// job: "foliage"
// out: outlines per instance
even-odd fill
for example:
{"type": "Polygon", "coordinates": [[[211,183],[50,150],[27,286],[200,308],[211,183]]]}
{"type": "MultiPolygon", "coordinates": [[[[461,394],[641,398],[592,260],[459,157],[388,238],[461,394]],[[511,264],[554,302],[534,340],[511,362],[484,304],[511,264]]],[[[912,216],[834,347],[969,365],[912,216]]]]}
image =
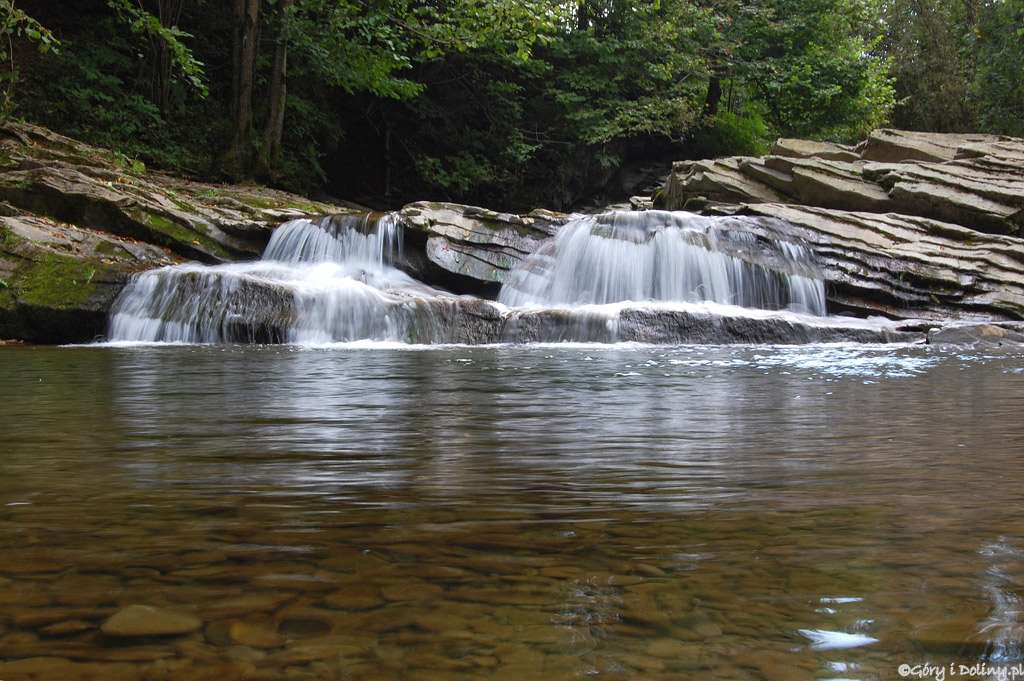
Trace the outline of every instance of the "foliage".
{"type": "Polygon", "coordinates": [[[713,158],[728,155],[741,155],[752,156],[768,154],[773,137],[761,113],[753,109],[749,109],[740,115],[727,110],[719,112],[700,129],[695,134],[692,143],[693,155],[703,158],[713,158]]]}
{"type": "Polygon", "coordinates": [[[40,52],[45,54],[60,44],[50,31],[41,24],[15,5],[14,0],[0,0],[0,65],[7,64],[7,68],[0,71],[0,121],[5,120],[13,112],[15,89],[19,75],[14,60],[14,42],[20,38],[36,43],[40,52]]]}
{"type": "Polygon", "coordinates": [[[1006,0],[990,4],[984,9],[980,18],[977,34],[977,68],[972,85],[972,92],[977,102],[981,129],[1024,137],[1024,0],[1006,0]]]}
{"type": "Polygon", "coordinates": [[[732,53],[733,74],[741,80],[746,90],[765,106],[767,121],[777,133],[785,136],[843,140],[853,140],[885,122],[895,102],[886,59],[872,53],[880,38],[874,35],[873,20],[880,10],[873,0],[767,0],[736,9],[736,20],[727,24],[736,46],[732,53]]]}
{"type": "MultiPolygon", "coordinates": [[[[260,0],[259,51],[255,63],[254,128],[271,119],[271,84],[282,72],[275,48],[287,46],[287,80],[284,125],[273,180],[282,187],[309,192],[321,190],[382,205],[427,196],[520,209],[535,204],[565,209],[601,187],[626,165],[661,156],[759,154],[778,135],[850,141],[887,122],[934,130],[975,128],[1019,133],[1022,122],[1022,0],[437,0],[260,0]]],[[[34,60],[23,76],[34,96],[18,101],[21,115],[160,167],[208,177],[236,129],[232,41],[236,26],[230,3],[184,0],[180,21],[160,21],[165,0],[82,0],[73,7],[31,11],[62,38],[61,53],[34,60]],[[170,95],[157,96],[153,76],[159,52],[171,61],[170,95]]],[[[32,38],[24,13],[3,23],[8,38],[32,38]]],[[[56,40],[31,24],[43,45],[56,40]]],[[[268,147],[266,135],[251,135],[252,144],[268,147]]]]}
{"type": "Polygon", "coordinates": [[[1022,135],[1024,131],[1024,4],[1021,0],[933,0],[927,3],[916,0],[885,0],[883,7],[885,37],[880,49],[890,58],[897,87],[898,103],[894,116],[896,125],[913,129],[943,132],[956,131],[977,131],[1022,135]]]}

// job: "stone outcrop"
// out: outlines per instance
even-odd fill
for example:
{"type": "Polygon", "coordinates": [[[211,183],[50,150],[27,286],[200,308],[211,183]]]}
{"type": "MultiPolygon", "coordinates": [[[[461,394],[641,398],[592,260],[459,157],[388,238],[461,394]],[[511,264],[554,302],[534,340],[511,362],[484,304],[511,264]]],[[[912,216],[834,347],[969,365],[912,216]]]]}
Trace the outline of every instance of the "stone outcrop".
{"type": "Polygon", "coordinates": [[[942,346],[947,345],[973,347],[994,348],[1007,346],[1016,347],[1024,346],[1024,324],[1018,323],[1004,323],[1000,324],[952,324],[931,330],[927,336],[927,344],[942,346]]]}
{"type": "Polygon", "coordinates": [[[1004,320],[1024,318],[1024,239],[1018,238],[1024,223],[1024,140],[983,135],[948,135],[880,130],[856,147],[780,139],[767,157],[740,157],[676,163],[658,200],[663,207],[717,214],[743,214],[777,218],[759,228],[773,237],[788,236],[806,240],[823,266],[831,309],[901,318],[1004,320]]]}
{"type": "Polygon", "coordinates": [[[108,636],[124,638],[159,636],[171,636],[187,634],[197,630],[202,626],[202,621],[193,615],[145,605],[130,605],[120,610],[105,621],[101,627],[101,631],[108,636]]]}
{"type": "Polygon", "coordinates": [[[448,203],[418,202],[406,206],[399,212],[407,241],[415,250],[406,257],[408,269],[421,280],[447,284],[454,290],[472,290],[479,284],[495,288],[504,282],[509,271],[554,233],[571,216],[544,210],[536,210],[526,215],[500,213],[482,208],[448,203]],[[426,262],[412,260],[417,252],[424,254],[426,262]]]}
{"type": "MultiPolygon", "coordinates": [[[[1024,240],[1016,237],[1024,211],[1024,140],[980,135],[937,135],[881,130],[857,146],[779,139],[771,156],[678,162],[657,199],[661,207],[747,217],[741,227],[764,238],[805,242],[821,264],[831,311],[902,319],[995,322],[1024,319],[1024,240]]],[[[110,304],[131,274],[192,259],[207,263],[257,258],[275,226],[291,218],[342,213],[358,207],[319,203],[265,188],[209,185],[149,172],[122,157],[26,124],[8,124],[0,129],[0,337],[43,342],[82,342],[102,334],[110,304]]],[[[573,216],[541,210],[517,215],[449,203],[418,202],[397,212],[406,245],[396,265],[430,286],[492,298],[511,271],[573,216]]],[[[759,319],[728,322],[694,313],[635,311],[624,312],[613,323],[615,339],[666,342],[798,342],[878,337],[876,331],[826,331],[774,325],[759,319]]],[[[596,320],[591,330],[561,322],[558,311],[507,314],[486,301],[454,296],[437,301],[451,327],[464,327],[451,342],[488,342],[569,338],[597,340],[608,336],[608,319],[596,320]]],[[[266,319],[237,328],[239,340],[278,341],[290,315],[288,296],[278,290],[253,290],[243,285],[235,295],[269,301],[266,319]]],[[[634,209],[650,208],[646,199],[637,196],[634,209]]],[[[914,338],[922,340],[927,329],[916,328],[914,338]]]]}
{"type": "Polygon", "coordinates": [[[816,256],[826,281],[830,310],[900,318],[1005,320],[1024,319],[1024,240],[1005,236],[987,235],[955,225],[913,216],[831,210],[787,204],[764,203],[727,207],[727,212],[774,218],[744,223],[746,229],[773,238],[796,238],[806,243],[816,256]]]}
{"type": "MultiPolygon", "coordinates": [[[[650,305],[582,311],[556,308],[508,308],[477,297],[390,289],[382,291],[397,303],[388,313],[394,323],[403,324],[405,339],[414,343],[488,344],[530,342],[610,342],[735,344],[740,343],[800,344],[818,342],[924,342],[927,329],[918,323],[890,323],[839,317],[825,318],[778,314],[766,311],[734,309],[730,312],[698,306],[650,305]]],[[[297,319],[296,306],[300,303],[290,288],[257,279],[247,279],[231,285],[215,287],[216,299],[204,298],[204,308],[215,317],[203,321],[218,333],[216,338],[203,338],[204,342],[286,343],[297,319]]],[[[197,301],[204,290],[209,294],[210,286],[202,287],[199,276],[187,273],[178,274],[178,296],[197,301]]],[[[187,318],[167,317],[171,323],[187,323],[187,318]]],[[[175,304],[172,309],[187,311],[190,306],[175,304]]]]}
{"type": "Polygon", "coordinates": [[[183,257],[209,263],[259,256],[273,228],[287,219],[342,211],[344,207],[317,202],[258,186],[225,186],[193,182],[158,173],[148,172],[141,165],[109,151],[92,147],[34,125],[9,123],[0,128],[0,199],[21,211],[162,246],[183,257]]]}
{"type": "Polygon", "coordinates": [[[39,342],[84,342],[103,332],[109,306],[130,273],[188,259],[211,263],[258,257],[275,226],[291,218],[345,211],[346,206],[322,203],[262,187],[206,184],[146,171],[144,167],[108,150],[93,147],[36,126],[11,122],[0,127],[0,338],[14,338],[39,342]]]}
{"type": "Polygon", "coordinates": [[[38,342],[87,341],[104,332],[108,310],[130,273],[178,261],[168,250],[147,244],[34,216],[15,215],[0,217],[0,338],[15,338],[38,342]]]}
{"type": "Polygon", "coordinates": [[[1024,225],[1024,140],[982,135],[948,135],[879,130],[857,147],[779,139],[770,156],[676,162],[660,197],[660,205],[668,209],[700,209],[708,203],[790,203],[838,210],[901,214],[949,222],[977,231],[1021,236],[1024,225]]]}

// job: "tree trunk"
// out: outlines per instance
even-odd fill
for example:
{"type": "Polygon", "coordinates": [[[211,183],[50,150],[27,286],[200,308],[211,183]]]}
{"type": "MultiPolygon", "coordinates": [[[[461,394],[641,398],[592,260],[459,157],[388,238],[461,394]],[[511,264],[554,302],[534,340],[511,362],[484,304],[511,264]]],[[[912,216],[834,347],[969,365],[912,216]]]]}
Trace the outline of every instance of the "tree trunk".
{"type": "MultiPolygon", "coordinates": [[[[154,101],[165,116],[169,113],[171,106],[172,61],[170,51],[166,43],[162,39],[154,38],[153,93],[154,101]]],[[[162,26],[169,28],[177,27],[180,21],[184,0],[158,0],[158,17],[162,26]]]]}
{"type": "Polygon", "coordinates": [[[259,169],[261,175],[271,180],[275,179],[282,155],[282,142],[287,93],[288,30],[289,10],[295,4],[295,0],[281,0],[279,11],[278,33],[276,38],[269,93],[269,112],[263,136],[263,142],[260,150],[259,169]]]}
{"type": "Polygon", "coordinates": [[[717,114],[723,93],[720,78],[716,75],[712,75],[709,81],[708,88],[703,110],[704,119],[713,117],[717,114]]]}
{"type": "Polygon", "coordinates": [[[242,179],[250,173],[252,162],[253,94],[257,48],[257,33],[259,18],[260,0],[233,0],[233,18],[234,22],[233,43],[232,138],[222,164],[225,172],[234,179],[242,179]]]}

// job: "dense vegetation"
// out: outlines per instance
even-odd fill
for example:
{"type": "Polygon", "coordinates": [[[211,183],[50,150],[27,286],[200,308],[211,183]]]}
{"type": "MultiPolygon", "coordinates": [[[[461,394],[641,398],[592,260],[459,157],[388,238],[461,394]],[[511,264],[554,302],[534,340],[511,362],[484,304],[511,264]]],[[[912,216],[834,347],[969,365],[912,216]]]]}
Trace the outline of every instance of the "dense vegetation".
{"type": "Polygon", "coordinates": [[[852,141],[889,120],[902,127],[942,131],[977,130],[1024,134],[1024,0],[577,0],[442,0],[81,0],[75,4],[0,0],[0,22],[4,35],[3,115],[16,114],[94,143],[109,146],[150,165],[204,177],[254,178],[292,189],[388,203],[414,198],[448,198],[512,209],[533,205],[565,208],[604,185],[623,165],[656,157],[759,152],[776,135],[852,141]]]}

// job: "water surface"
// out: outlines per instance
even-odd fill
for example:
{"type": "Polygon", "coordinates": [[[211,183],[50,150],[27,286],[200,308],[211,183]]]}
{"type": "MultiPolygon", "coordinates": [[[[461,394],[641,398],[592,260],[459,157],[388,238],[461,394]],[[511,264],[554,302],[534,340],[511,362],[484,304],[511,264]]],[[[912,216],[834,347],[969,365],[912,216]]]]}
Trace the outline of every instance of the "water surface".
{"type": "Polygon", "coordinates": [[[895,679],[899,664],[1021,662],[1024,573],[1024,418],[1024,358],[1018,355],[941,352],[926,348],[557,346],[409,349],[153,346],[118,348],[0,348],[0,388],[4,398],[0,478],[0,678],[209,679],[895,679]],[[123,639],[98,629],[110,615],[133,603],[197,615],[202,628],[180,636],[123,639]]]}

